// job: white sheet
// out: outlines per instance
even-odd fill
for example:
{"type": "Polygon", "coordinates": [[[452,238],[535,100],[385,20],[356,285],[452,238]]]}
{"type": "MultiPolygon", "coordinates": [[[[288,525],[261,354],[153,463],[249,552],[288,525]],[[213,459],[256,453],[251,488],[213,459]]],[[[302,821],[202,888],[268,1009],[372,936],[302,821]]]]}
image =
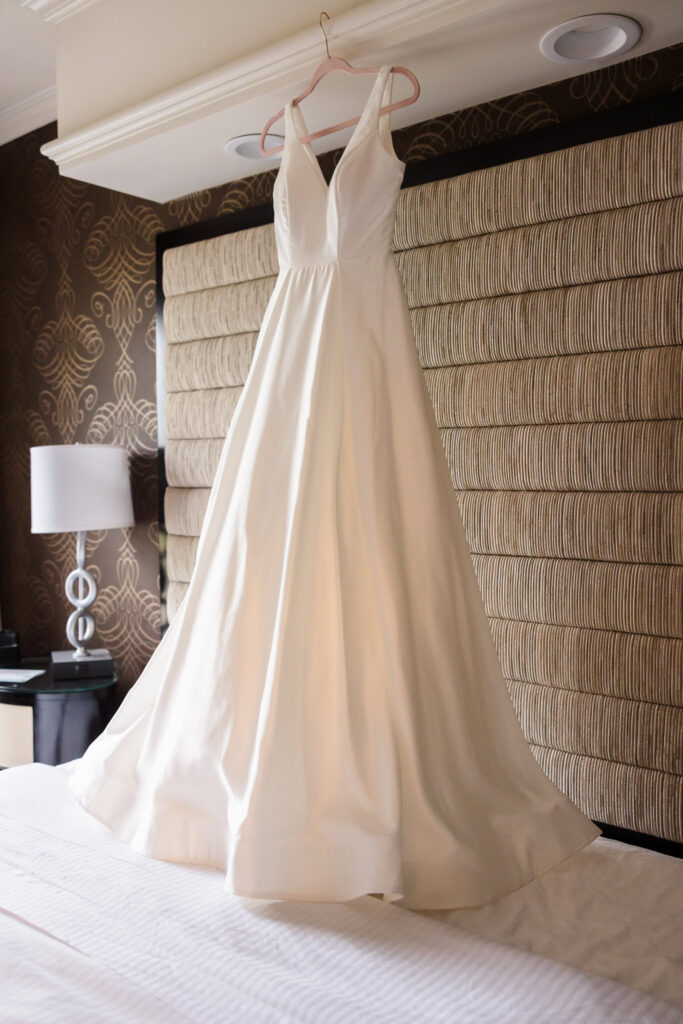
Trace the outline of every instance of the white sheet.
{"type": "MultiPolygon", "coordinates": [[[[431,1022],[535,1024],[671,1024],[683,1020],[683,1009],[610,980],[467,933],[475,917],[447,923],[368,897],[341,904],[254,902],[225,894],[220,871],[154,861],[131,850],[73,802],[64,786],[73,764],[56,768],[33,764],[0,773],[0,943],[0,1018],[4,1024],[73,1024],[76,1020],[134,1024],[186,1022],[264,1024],[289,1021],[316,1024],[413,1024],[431,1022]]],[[[526,907],[530,919],[519,935],[534,933],[542,902],[536,897],[503,910],[507,926],[526,907]]],[[[585,948],[601,947],[600,922],[580,919],[577,931],[590,937],[585,948]]],[[[652,972],[652,988],[675,994],[669,971],[652,972]]],[[[639,856],[642,886],[655,871],[658,855],[639,856]]],[[[484,932],[496,927],[491,906],[477,912],[484,932]]],[[[674,931],[669,909],[671,892],[657,886],[658,898],[667,897],[661,911],[674,931]]],[[[613,937],[622,900],[617,900],[609,925],[613,937]]],[[[620,845],[599,840],[604,848],[616,847],[622,865],[626,855],[620,845]]],[[[680,863],[662,857],[665,871],[677,866],[680,888],[680,863]]],[[[616,936],[625,957],[629,956],[623,935],[616,936]]],[[[548,898],[548,875],[540,888],[548,898]]]]}
{"type": "Polygon", "coordinates": [[[480,936],[502,942],[618,981],[683,1006],[683,860],[600,837],[580,852],[530,884],[485,907],[474,910],[428,912],[435,918],[454,924],[480,936]]]}

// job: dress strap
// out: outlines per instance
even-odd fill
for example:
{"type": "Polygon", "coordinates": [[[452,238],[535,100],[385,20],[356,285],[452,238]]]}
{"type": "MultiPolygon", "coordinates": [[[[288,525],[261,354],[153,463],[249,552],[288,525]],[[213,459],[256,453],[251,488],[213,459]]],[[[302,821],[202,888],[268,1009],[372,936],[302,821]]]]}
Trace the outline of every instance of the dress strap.
{"type": "MultiPolygon", "coordinates": [[[[391,78],[391,65],[385,65],[380,68],[367,99],[365,106],[360,116],[357,128],[360,129],[366,124],[370,124],[376,128],[378,121],[379,111],[384,104],[383,98],[387,88],[387,80],[391,78]]],[[[385,121],[388,115],[382,115],[381,121],[385,121]]]]}
{"type": "Polygon", "coordinates": [[[393,75],[389,66],[389,70],[384,79],[384,87],[380,89],[380,101],[378,108],[379,136],[387,149],[392,152],[392,146],[390,124],[391,112],[379,113],[380,109],[391,104],[392,89],[393,83],[393,75]]]}
{"type": "Polygon", "coordinates": [[[285,134],[284,145],[285,149],[292,141],[294,136],[301,137],[301,131],[296,116],[299,108],[295,108],[291,100],[285,103],[284,110],[285,134]]]}

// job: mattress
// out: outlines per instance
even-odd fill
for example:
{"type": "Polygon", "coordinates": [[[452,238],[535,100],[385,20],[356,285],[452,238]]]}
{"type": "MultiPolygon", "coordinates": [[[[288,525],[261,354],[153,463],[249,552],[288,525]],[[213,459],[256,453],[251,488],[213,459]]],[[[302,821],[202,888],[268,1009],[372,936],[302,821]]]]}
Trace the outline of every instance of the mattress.
{"type": "Polygon", "coordinates": [[[395,1024],[425,1022],[552,1024],[666,1024],[683,1021],[680,894],[683,890],[683,862],[601,839],[542,878],[487,907],[469,911],[416,913],[369,896],[344,903],[313,903],[247,900],[224,893],[222,874],[214,869],[155,861],[135,852],[79,807],[65,789],[74,762],[63,766],[27,765],[0,772],[0,996],[2,1024],[71,1024],[76,1020],[134,1024],[187,1022],[395,1024]]]}

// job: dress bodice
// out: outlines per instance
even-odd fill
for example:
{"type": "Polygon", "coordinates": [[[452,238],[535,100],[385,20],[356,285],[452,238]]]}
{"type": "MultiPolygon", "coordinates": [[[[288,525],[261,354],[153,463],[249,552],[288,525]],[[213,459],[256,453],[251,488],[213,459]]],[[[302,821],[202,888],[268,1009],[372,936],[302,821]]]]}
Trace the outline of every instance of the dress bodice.
{"type": "Polygon", "coordinates": [[[328,185],[310,143],[301,141],[308,133],[300,108],[290,101],[285,107],[285,141],[282,161],[273,190],[275,233],[280,267],[305,266],[360,259],[391,251],[397,200],[406,165],[396,157],[392,146],[388,113],[380,114],[380,109],[391,101],[391,66],[383,66],[379,72],[360,118],[328,185]]]}

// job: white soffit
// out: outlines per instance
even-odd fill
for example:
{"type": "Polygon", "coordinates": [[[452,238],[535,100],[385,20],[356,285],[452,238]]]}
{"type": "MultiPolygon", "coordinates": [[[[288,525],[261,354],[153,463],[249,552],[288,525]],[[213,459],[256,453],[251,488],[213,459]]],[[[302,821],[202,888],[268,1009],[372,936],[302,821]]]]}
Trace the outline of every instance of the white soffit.
{"type": "Polygon", "coordinates": [[[28,8],[38,14],[43,21],[56,23],[68,19],[82,10],[100,1],[98,0],[19,0],[20,6],[28,8]]]}
{"type": "Polygon", "coordinates": [[[17,138],[26,133],[43,126],[55,120],[57,115],[57,106],[56,89],[53,85],[27,98],[0,110],[0,145],[17,138]]]}
{"type": "Polygon", "coordinates": [[[0,0],[0,145],[42,126],[56,119],[57,107],[55,84],[55,28],[44,23],[28,10],[23,10],[15,0],[0,0]]]}
{"type": "MultiPolygon", "coordinates": [[[[260,131],[269,117],[306,84],[325,53],[318,25],[47,144],[41,147],[66,176],[159,202],[249,176],[278,165],[278,160],[246,160],[225,154],[224,143],[234,136],[260,131]]],[[[422,83],[419,101],[391,115],[394,129],[501,96],[536,87],[614,63],[610,60],[560,69],[541,55],[538,41],[549,28],[569,17],[594,12],[595,3],[590,0],[374,0],[326,22],[331,52],[361,64],[407,64],[422,83]]],[[[681,0],[622,0],[618,12],[639,20],[644,30],[640,43],[624,60],[683,40],[681,0]]],[[[302,105],[310,129],[348,117],[361,106],[369,85],[366,77],[346,78],[340,90],[341,74],[333,74],[302,105]]],[[[314,147],[320,152],[346,144],[349,130],[322,139],[314,147]]],[[[393,97],[403,96],[406,83],[398,79],[393,97]]],[[[55,0],[30,0],[36,3],[59,3],[55,0]]],[[[70,0],[89,4],[97,0],[70,0]]],[[[282,132],[281,121],[272,130],[282,132]]]]}

